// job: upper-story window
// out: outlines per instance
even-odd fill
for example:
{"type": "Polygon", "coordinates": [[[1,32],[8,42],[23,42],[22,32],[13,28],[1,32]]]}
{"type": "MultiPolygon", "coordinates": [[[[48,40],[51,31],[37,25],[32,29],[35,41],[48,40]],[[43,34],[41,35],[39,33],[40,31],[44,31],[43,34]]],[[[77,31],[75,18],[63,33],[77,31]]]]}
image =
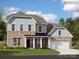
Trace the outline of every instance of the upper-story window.
{"type": "Polygon", "coordinates": [[[39,26],[39,32],[42,32],[42,28],[43,27],[39,26]]]}
{"type": "Polygon", "coordinates": [[[61,31],[59,30],[58,34],[61,35],[61,31]]]}
{"type": "Polygon", "coordinates": [[[31,31],[31,25],[28,25],[28,31],[31,31]]]}
{"type": "Polygon", "coordinates": [[[15,24],[12,24],[12,31],[16,30],[15,29],[15,24]]]}
{"type": "Polygon", "coordinates": [[[21,24],[20,27],[20,31],[23,31],[23,24],[21,24]]]}

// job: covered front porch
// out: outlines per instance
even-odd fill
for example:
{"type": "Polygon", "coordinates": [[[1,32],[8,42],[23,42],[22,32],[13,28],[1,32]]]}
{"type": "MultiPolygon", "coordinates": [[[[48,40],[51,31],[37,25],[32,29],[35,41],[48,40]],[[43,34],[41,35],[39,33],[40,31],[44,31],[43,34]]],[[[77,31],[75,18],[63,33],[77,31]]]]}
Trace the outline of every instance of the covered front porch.
{"type": "Polygon", "coordinates": [[[49,48],[50,48],[50,37],[46,36],[25,36],[24,40],[25,38],[25,48],[30,48],[37,49],[44,48],[42,49],[49,48]]]}

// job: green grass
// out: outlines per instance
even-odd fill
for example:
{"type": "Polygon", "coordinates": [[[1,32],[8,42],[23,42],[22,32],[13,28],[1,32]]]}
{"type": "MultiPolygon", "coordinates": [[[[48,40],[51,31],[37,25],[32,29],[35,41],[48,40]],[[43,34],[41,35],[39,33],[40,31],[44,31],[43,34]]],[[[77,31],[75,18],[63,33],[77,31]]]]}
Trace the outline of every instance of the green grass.
{"type": "Polygon", "coordinates": [[[3,49],[5,50],[0,50],[0,56],[23,56],[36,55],[55,55],[59,54],[59,52],[53,49],[33,49],[35,50],[31,49],[3,49]]]}

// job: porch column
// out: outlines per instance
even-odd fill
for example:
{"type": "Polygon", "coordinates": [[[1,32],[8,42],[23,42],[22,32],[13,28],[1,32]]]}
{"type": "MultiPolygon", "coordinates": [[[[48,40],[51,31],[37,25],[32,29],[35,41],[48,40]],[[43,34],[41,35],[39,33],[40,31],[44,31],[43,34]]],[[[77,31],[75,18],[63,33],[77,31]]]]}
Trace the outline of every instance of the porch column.
{"type": "Polygon", "coordinates": [[[25,42],[25,49],[27,47],[26,43],[27,39],[26,37],[24,38],[25,42]]]}
{"type": "Polygon", "coordinates": [[[48,38],[48,48],[50,48],[50,38],[48,38]]]}
{"type": "Polygon", "coordinates": [[[35,38],[33,38],[33,50],[35,47],[35,38]]]}
{"type": "Polygon", "coordinates": [[[40,38],[40,48],[42,48],[42,38],[40,38]]]}

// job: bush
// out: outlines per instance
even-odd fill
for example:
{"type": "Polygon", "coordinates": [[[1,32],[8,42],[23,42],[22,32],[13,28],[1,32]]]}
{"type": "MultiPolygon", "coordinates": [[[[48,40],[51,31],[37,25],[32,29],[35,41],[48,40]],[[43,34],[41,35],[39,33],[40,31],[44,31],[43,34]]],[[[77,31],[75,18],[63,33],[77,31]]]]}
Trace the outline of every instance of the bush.
{"type": "Polygon", "coordinates": [[[7,45],[5,41],[0,41],[0,49],[4,49],[8,46],[7,45]]]}
{"type": "Polygon", "coordinates": [[[79,47],[76,45],[72,47],[75,49],[79,49],[79,47]]]}
{"type": "Polygon", "coordinates": [[[77,42],[75,42],[75,44],[73,46],[74,49],[79,49],[79,41],[77,42]]]}
{"type": "Polygon", "coordinates": [[[72,46],[78,45],[77,44],[77,42],[73,41],[72,42],[72,46]]]}
{"type": "Polygon", "coordinates": [[[28,48],[22,47],[7,47],[9,46],[5,47],[5,49],[26,49],[28,48]]]}

